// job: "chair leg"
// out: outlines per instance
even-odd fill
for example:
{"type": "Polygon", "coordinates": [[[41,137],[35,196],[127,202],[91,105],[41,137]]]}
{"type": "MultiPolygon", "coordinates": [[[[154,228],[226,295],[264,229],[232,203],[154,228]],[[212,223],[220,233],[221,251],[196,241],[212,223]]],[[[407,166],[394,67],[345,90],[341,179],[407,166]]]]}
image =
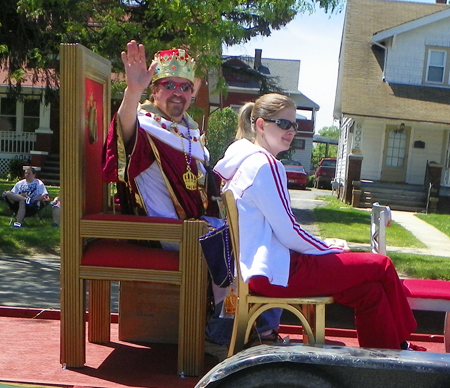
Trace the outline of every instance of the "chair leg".
{"type": "Polygon", "coordinates": [[[305,330],[303,328],[303,343],[305,344],[309,344],[314,341],[315,336],[316,337],[315,329],[314,310],[314,306],[312,305],[304,304],[306,305],[301,305],[301,312],[302,312],[306,319],[310,324],[312,332],[313,332],[314,338],[310,338],[305,330]]]}
{"type": "Polygon", "coordinates": [[[67,367],[71,367],[76,368],[84,366],[86,359],[85,328],[85,300],[84,281],[80,280],[78,281],[74,280],[71,272],[76,268],[73,266],[66,266],[62,261],[61,270],[61,307],[60,334],[61,338],[60,349],[60,362],[67,367]]]}
{"type": "Polygon", "coordinates": [[[247,304],[239,301],[239,298],[236,303],[236,312],[234,321],[232,334],[228,351],[228,357],[232,356],[242,350],[243,350],[245,342],[245,335],[247,327],[248,319],[248,309],[247,304]]]}
{"type": "Polygon", "coordinates": [[[111,285],[109,280],[89,280],[89,302],[88,337],[88,342],[105,344],[110,342],[111,314],[111,285]]]}
{"type": "Polygon", "coordinates": [[[178,374],[188,376],[198,376],[203,374],[204,364],[204,351],[206,316],[206,310],[207,270],[198,241],[198,237],[205,233],[204,225],[196,221],[185,221],[183,229],[183,243],[180,250],[180,264],[182,275],[182,282],[180,288],[179,336],[178,337],[178,374]]]}
{"type": "Polygon", "coordinates": [[[446,312],[445,318],[444,331],[444,341],[445,351],[446,353],[450,353],[450,316],[449,312],[446,312]]]}
{"type": "Polygon", "coordinates": [[[314,320],[315,332],[315,336],[316,344],[319,345],[324,345],[325,343],[325,305],[323,304],[319,304],[315,305],[315,315],[314,320]]]}

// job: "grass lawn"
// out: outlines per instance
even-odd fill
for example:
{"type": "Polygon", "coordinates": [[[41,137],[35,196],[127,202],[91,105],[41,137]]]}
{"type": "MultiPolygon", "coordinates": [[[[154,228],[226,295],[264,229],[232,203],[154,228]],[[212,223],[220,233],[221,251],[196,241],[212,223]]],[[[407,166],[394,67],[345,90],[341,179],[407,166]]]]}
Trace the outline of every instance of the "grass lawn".
{"type": "MultiPolygon", "coordinates": [[[[370,244],[370,230],[371,226],[370,211],[356,209],[343,203],[335,197],[331,196],[328,196],[319,198],[326,202],[326,206],[315,207],[314,214],[318,223],[321,238],[340,238],[350,242],[370,244]]],[[[393,220],[386,236],[387,246],[426,248],[426,246],[413,235],[395,222],[393,220]]]]}
{"type": "MultiPolygon", "coordinates": [[[[343,203],[333,196],[328,196],[319,198],[327,203],[323,206],[317,207],[314,212],[320,233],[321,238],[339,238],[344,239],[350,242],[370,244],[370,212],[368,211],[357,209],[343,203]]],[[[389,254],[399,272],[408,276],[416,278],[437,279],[450,280],[450,258],[445,258],[441,257],[390,252],[389,254]]],[[[424,248],[427,247],[410,233],[393,221],[388,229],[386,234],[387,246],[424,248]]],[[[450,231],[450,215],[420,215],[420,218],[446,233],[444,230],[450,231]],[[439,219],[439,223],[432,220],[439,219]]]]}
{"type": "MultiPolygon", "coordinates": [[[[51,206],[47,206],[43,211],[43,222],[39,222],[32,218],[26,219],[23,228],[19,229],[13,228],[10,224],[11,212],[3,200],[0,204],[0,253],[9,254],[20,254],[24,255],[49,253],[54,254],[59,254],[60,240],[60,232],[59,228],[52,228],[52,211],[51,206]]],[[[15,183],[4,180],[0,180],[0,193],[6,190],[10,190],[15,183]]],[[[51,199],[59,194],[59,187],[50,186],[46,186],[48,192],[51,199]]]]}
{"type": "Polygon", "coordinates": [[[445,234],[450,237],[450,215],[446,214],[416,214],[416,218],[417,217],[424,221],[433,226],[445,234]]]}
{"type": "MultiPolygon", "coordinates": [[[[0,202],[0,253],[26,255],[50,253],[59,255],[60,241],[60,228],[52,228],[52,217],[51,206],[47,206],[43,212],[45,222],[39,223],[32,219],[27,219],[23,228],[17,229],[10,226],[11,213],[4,202],[0,202]]],[[[354,208],[344,204],[333,196],[320,197],[327,204],[317,207],[314,211],[320,233],[321,238],[341,238],[350,242],[370,244],[370,212],[354,208]]],[[[388,253],[399,272],[412,277],[450,280],[450,258],[398,253],[388,253]]],[[[386,237],[388,246],[425,248],[425,246],[410,233],[394,222],[392,222],[386,237]]],[[[417,215],[422,219],[450,236],[450,215],[417,215]]],[[[0,192],[11,189],[14,183],[0,180],[0,192]]],[[[47,186],[50,198],[54,198],[59,192],[59,187],[47,186]]]]}

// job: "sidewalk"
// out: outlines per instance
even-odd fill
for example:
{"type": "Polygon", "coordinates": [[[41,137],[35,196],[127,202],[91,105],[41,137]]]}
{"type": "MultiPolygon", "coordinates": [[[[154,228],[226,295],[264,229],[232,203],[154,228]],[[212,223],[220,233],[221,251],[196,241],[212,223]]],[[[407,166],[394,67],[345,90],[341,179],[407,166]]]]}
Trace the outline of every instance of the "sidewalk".
{"type": "MultiPolygon", "coordinates": [[[[387,246],[387,252],[394,252],[420,254],[444,257],[450,257],[450,238],[446,235],[427,223],[418,218],[415,213],[402,211],[392,211],[392,220],[410,232],[420,241],[428,247],[426,248],[419,248],[397,247],[387,246]]],[[[350,243],[349,246],[353,249],[370,249],[370,244],[354,244],[350,243]]],[[[386,229],[386,234],[389,234],[389,226],[386,229]]]]}

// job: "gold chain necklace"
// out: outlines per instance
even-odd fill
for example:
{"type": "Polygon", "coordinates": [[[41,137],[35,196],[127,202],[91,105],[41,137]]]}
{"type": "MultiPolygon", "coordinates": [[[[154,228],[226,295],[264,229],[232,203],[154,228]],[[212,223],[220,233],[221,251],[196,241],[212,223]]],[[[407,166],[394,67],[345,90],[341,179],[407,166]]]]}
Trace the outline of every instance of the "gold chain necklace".
{"type": "Polygon", "coordinates": [[[190,129],[187,121],[183,116],[183,121],[185,122],[187,129],[187,139],[189,143],[189,152],[187,155],[186,153],[182,134],[177,132],[180,137],[182,147],[187,167],[186,168],[186,172],[182,175],[183,179],[186,189],[191,190],[196,190],[198,185],[198,179],[196,175],[191,171],[191,162],[192,158],[191,154],[192,148],[192,137],[190,133],[190,129]]]}

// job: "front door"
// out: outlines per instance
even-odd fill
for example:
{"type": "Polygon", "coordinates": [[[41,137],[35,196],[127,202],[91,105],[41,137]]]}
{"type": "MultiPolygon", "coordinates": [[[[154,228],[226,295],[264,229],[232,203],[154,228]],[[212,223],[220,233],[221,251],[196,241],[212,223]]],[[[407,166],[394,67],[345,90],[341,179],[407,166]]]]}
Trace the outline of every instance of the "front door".
{"type": "Polygon", "coordinates": [[[410,134],[410,127],[403,126],[394,126],[388,125],[386,129],[385,144],[384,148],[383,163],[381,174],[381,180],[389,182],[405,182],[406,178],[406,174],[410,134]]]}

